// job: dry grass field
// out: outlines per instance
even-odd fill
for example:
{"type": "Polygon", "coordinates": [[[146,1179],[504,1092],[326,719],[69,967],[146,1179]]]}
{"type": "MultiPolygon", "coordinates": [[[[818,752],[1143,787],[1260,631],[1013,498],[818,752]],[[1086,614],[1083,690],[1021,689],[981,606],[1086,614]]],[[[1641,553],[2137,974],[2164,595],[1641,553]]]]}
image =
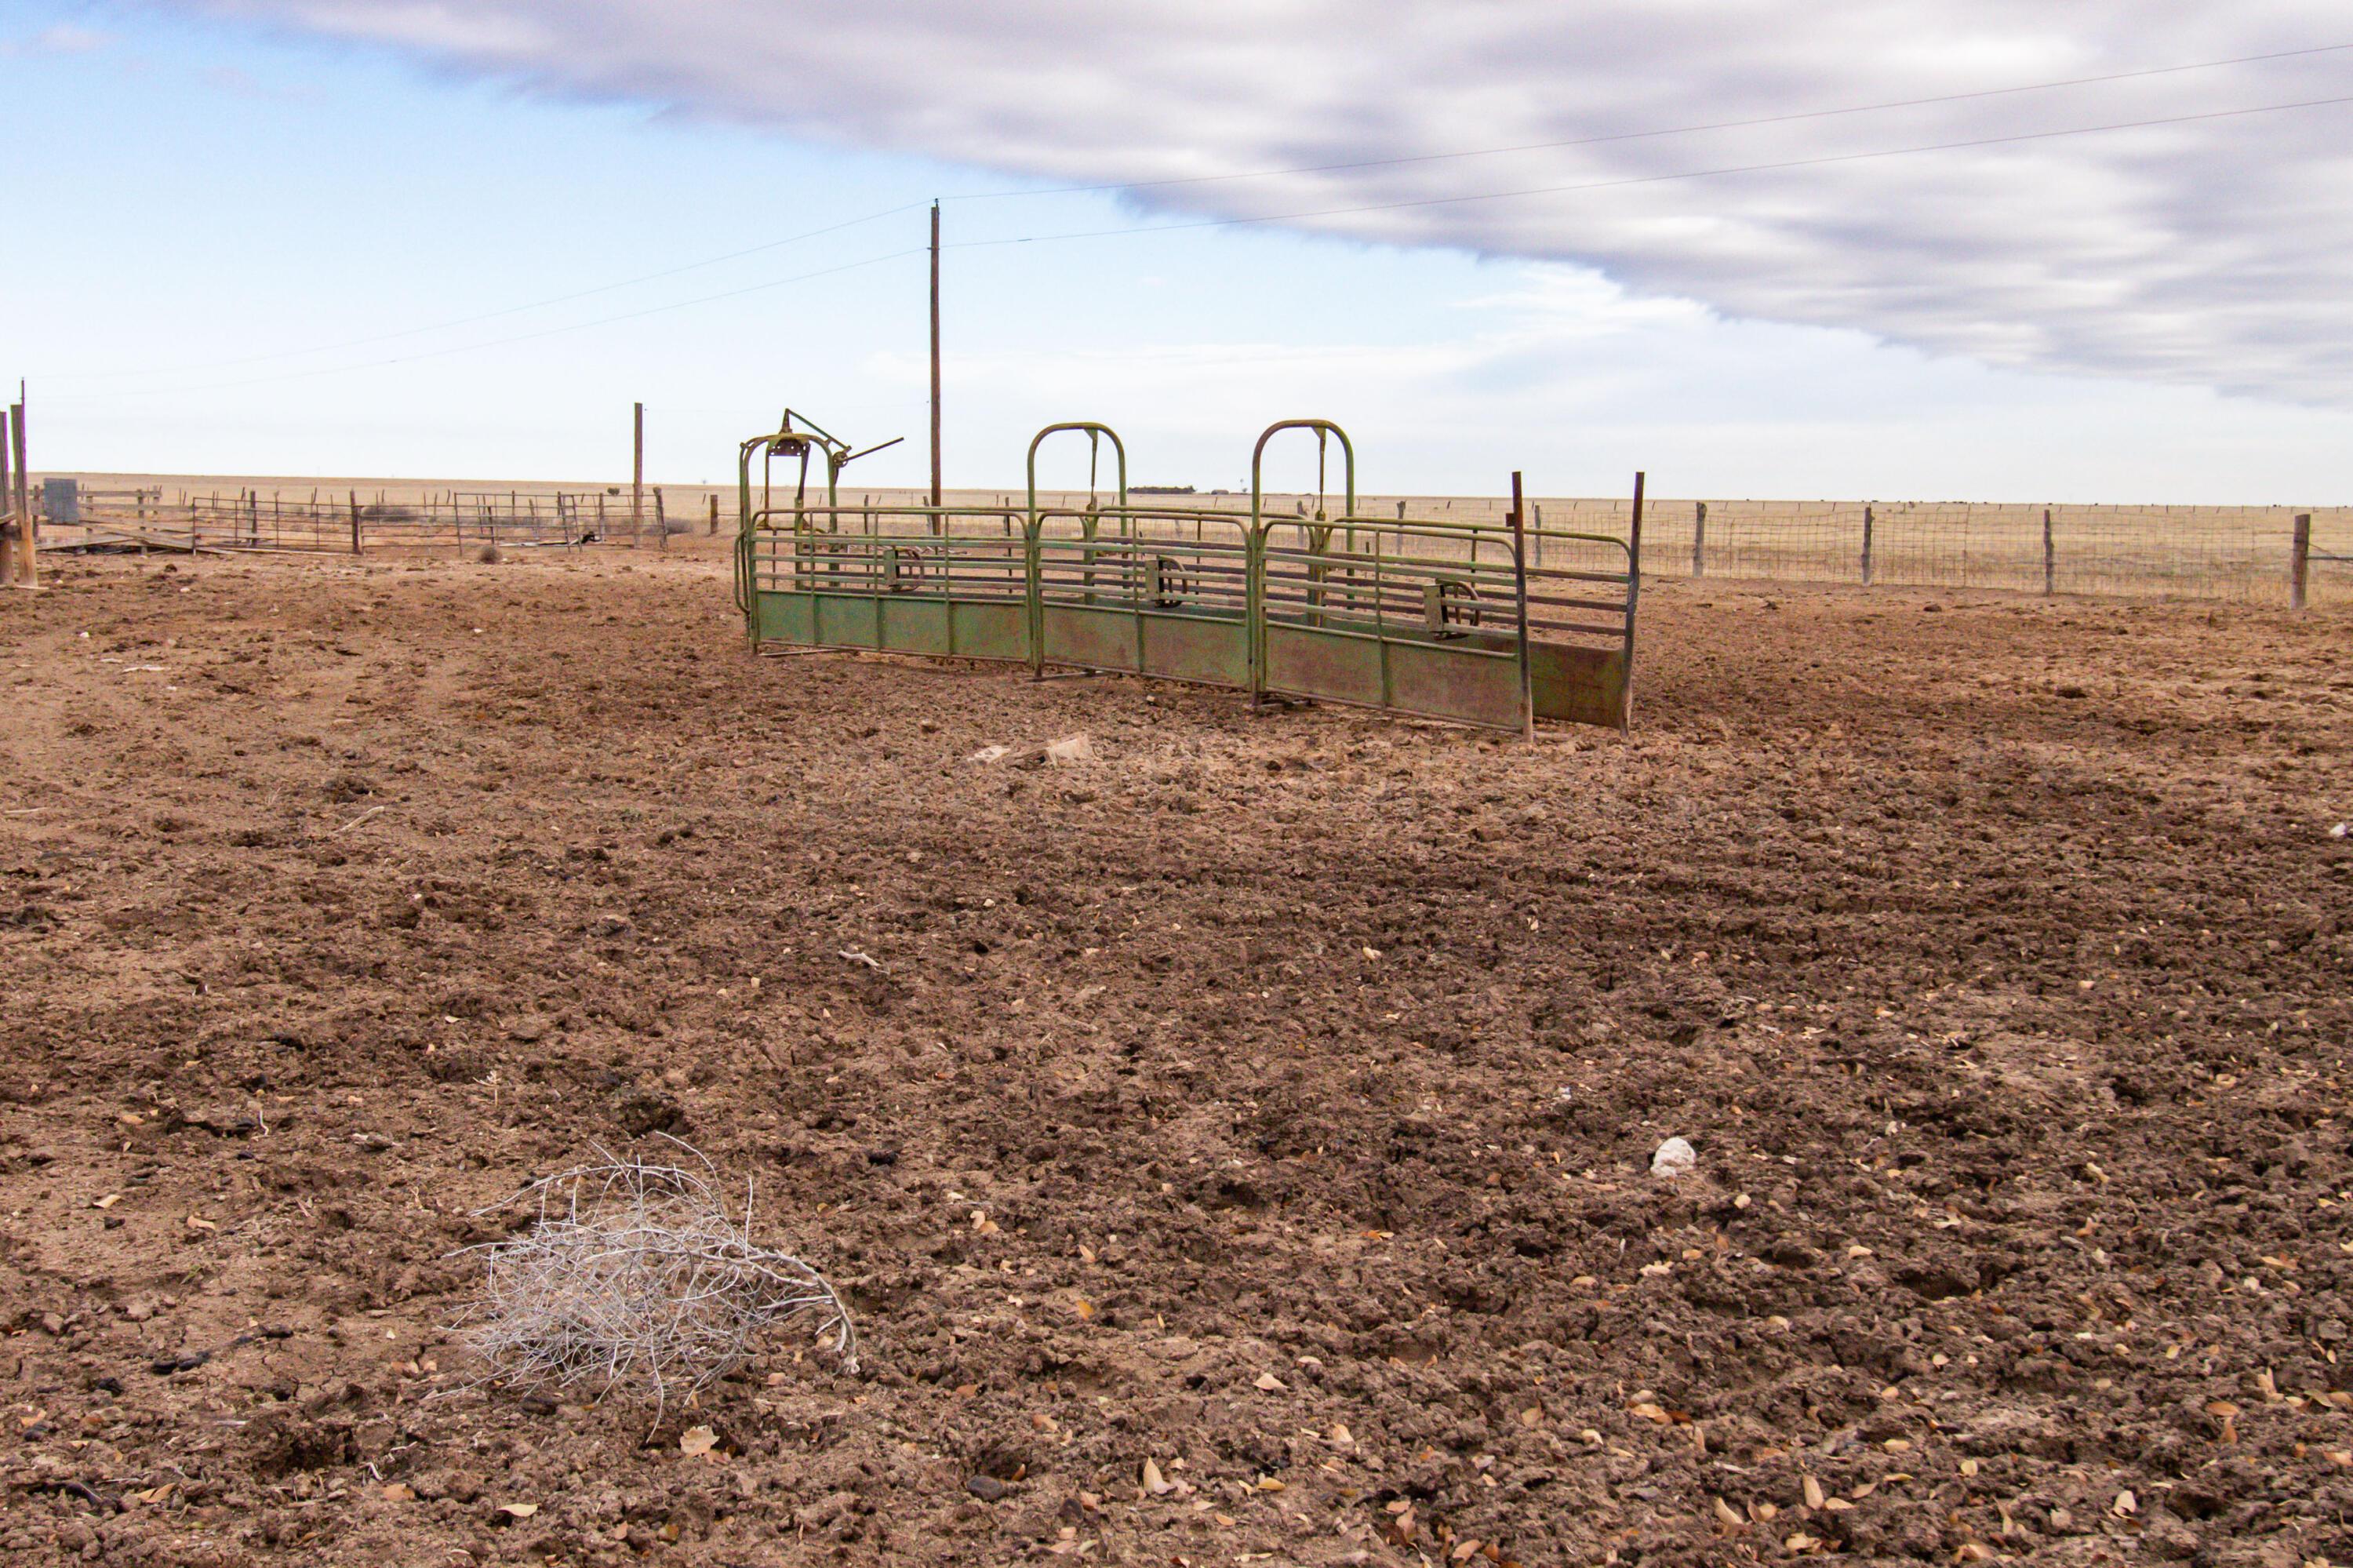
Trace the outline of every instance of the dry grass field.
{"type": "Polygon", "coordinates": [[[1252,713],[1231,694],[849,655],[748,656],[716,549],[351,562],[56,556],[48,592],[0,595],[0,1555],[33,1564],[890,1563],[1710,1564],[1757,1560],[2160,1562],[2270,1568],[2353,1559],[2353,1154],[2347,1120],[2353,892],[2353,652],[2348,611],[1661,582],[1647,598],[1634,734],[1546,730],[1534,746],[1324,708],[1252,713]],[[805,1255],[847,1290],[865,1351],[855,1376],[810,1342],[782,1340],[689,1410],[543,1397],[488,1383],[457,1336],[502,1197],[533,1176],[662,1131],[756,1190],[763,1239],[805,1255]],[[1654,1180],[1651,1153],[1670,1135],[1696,1146],[1693,1174],[1654,1180]],[[1047,764],[1038,743],[1085,733],[1091,759],[1047,764]]]}

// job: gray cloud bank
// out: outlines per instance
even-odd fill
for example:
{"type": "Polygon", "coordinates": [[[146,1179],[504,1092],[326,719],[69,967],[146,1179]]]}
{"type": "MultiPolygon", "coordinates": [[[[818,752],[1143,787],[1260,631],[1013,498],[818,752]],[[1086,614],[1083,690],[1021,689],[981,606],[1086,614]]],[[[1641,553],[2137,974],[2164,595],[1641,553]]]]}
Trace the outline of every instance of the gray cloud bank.
{"type": "MultiPolygon", "coordinates": [[[[1092,6],[1008,0],[164,0],[180,10],[269,23],[370,45],[551,93],[645,102],[850,145],[918,154],[1049,181],[1120,185],[1646,132],[2353,42],[2353,17],[2337,0],[1133,0],[1092,6]]],[[[1608,182],[2353,95],[2353,51],[2083,87],[1533,152],[1140,189],[1133,199],[1167,217],[1245,217],[1437,199],[1441,204],[1299,219],[1292,227],[1361,239],[1596,265],[1635,289],[1690,297],[1732,316],[1849,328],[2003,366],[2199,385],[2294,401],[2353,404],[2353,104],[2051,140],[1494,200],[1450,200],[1480,193],[1608,182]]]]}

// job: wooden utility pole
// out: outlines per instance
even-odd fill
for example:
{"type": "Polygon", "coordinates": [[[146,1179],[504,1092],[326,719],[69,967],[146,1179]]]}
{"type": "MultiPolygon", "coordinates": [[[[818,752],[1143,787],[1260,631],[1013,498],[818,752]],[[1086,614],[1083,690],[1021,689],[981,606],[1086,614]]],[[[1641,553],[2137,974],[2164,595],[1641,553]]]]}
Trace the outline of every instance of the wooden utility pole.
{"type": "Polygon", "coordinates": [[[634,405],[633,425],[632,548],[638,547],[643,514],[644,443],[644,406],[641,401],[634,405]]]}
{"type": "Polygon", "coordinates": [[[940,207],[936,199],[931,207],[930,291],[930,403],[931,469],[930,503],[934,509],[943,505],[943,488],[940,266],[940,207]]]}

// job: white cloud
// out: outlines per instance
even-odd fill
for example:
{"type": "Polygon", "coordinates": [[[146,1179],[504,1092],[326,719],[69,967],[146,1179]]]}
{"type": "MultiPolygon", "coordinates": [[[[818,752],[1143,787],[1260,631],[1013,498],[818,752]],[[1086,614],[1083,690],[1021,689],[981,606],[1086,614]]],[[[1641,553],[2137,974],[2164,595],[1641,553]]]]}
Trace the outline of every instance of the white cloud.
{"type": "MultiPolygon", "coordinates": [[[[1124,184],[1598,137],[2353,42],[2353,20],[2335,0],[1975,0],[1933,6],[1912,0],[1139,0],[1081,8],[1055,0],[165,0],[179,6],[368,43],[545,92],[640,101],[828,141],[920,154],[1048,181],[1124,184]]],[[[1293,227],[1369,240],[1588,264],[1645,293],[1686,298],[1734,317],[1860,329],[1898,343],[2004,366],[2203,386],[2295,400],[2353,404],[2353,319],[2343,309],[2353,248],[2353,104],[1689,180],[1656,176],[2353,95],[2353,51],[2045,91],[1533,152],[1134,190],[1131,200],[1155,215],[1226,219],[1425,201],[1430,205],[1297,219],[1293,227]],[[1648,181],[1503,200],[1457,200],[1483,192],[1648,181]]]]}
{"type": "Polygon", "coordinates": [[[50,26],[26,38],[0,40],[0,58],[30,58],[94,53],[109,47],[115,41],[111,34],[86,27],[62,23],[50,26]]]}

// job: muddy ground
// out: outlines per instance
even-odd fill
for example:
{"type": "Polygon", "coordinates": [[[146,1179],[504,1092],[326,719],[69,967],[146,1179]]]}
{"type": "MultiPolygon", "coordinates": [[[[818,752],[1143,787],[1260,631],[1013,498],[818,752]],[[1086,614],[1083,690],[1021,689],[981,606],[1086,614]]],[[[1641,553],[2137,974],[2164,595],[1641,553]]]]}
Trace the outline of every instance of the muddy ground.
{"type": "Polygon", "coordinates": [[[2297,1565],[2353,1559],[2353,1236],[2346,1095],[2353,910],[2353,645],[2347,614],[1669,584],[1648,596],[1637,733],[1548,732],[1535,747],[1326,708],[1251,715],[1229,694],[843,656],[750,659],[713,557],[454,564],[56,561],[49,592],[0,595],[0,1553],[30,1563],[1725,1563],[1785,1557],[2297,1565]],[[485,1385],[459,1334],[498,1201],[531,1177],[661,1131],[757,1192],[760,1231],[842,1282],[864,1340],[858,1374],[796,1335],[683,1411],[485,1385]],[[1084,732],[1094,760],[1041,765],[1036,744],[1084,732]],[[1698,1152],[1682,1181],[1648,1173],[1670,1135],[1698,1152]]]}

